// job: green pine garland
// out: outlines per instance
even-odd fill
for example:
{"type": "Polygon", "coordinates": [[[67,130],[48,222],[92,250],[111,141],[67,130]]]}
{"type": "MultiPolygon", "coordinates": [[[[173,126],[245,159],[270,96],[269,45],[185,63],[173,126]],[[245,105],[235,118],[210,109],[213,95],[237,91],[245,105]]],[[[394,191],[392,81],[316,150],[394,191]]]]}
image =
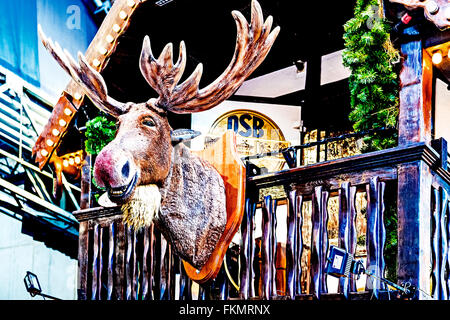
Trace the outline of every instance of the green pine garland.
{"type": "Polygon", "coordinates": [[[116,132],[116,125],[114,121],[109,121],[106,117],[102,116],[98,116],[93,119],[88,121],[86,124],[86,128],[85,137],[86,137],[85,144],[86,152],[92,155],[97,155],[109,142],[113,140],[116,132]]]}
{"type": "MultiPolygon", "coordinates": [[[[343,53],[343,64],[351,69],[351,74],[349,78],[350,100],[352,110],[349,116],[355,131],[361,131],[376,128],[395,127],[397,123],[399,99],[398,94],[399,82],[396,62],[399,61],[399,53],[393,47],[390,41],[390,27],[386,19],[382,17],[381,0],[357,0],[354,12],[354,17],[344,24],[344,33],[345,49],[343,53]]],[[[375,134],[365,139],[366,145],[365,151],[379,150],[395,146],[397,142],[397,134],[385,135],[375,134]]]]}

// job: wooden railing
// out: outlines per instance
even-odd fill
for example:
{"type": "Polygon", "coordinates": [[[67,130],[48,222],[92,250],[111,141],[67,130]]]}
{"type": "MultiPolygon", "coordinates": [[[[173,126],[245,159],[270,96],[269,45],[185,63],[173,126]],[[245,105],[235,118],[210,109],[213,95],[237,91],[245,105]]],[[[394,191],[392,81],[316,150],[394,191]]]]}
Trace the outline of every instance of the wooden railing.
{"type": "Polygon", "coordinates": [[[386,286],[378,279],[383,276],[386,265],[384,254],[386,235],[384,216],[387,206],[397,208],[398,232],[397,276],[400,283],[409,283],[417,288],[416,299],[448,299],[450,290],[448,272],[449,207],[450,175],[441,165],[441,154],[422,142],[409,145],[247,178],[246,212],[241,227],[237,255],[227,254],[227,270],[224,266],[215,281],[203,286],[194,286],[183,270],[181,262],[158,231],[152,227],[134,233],[123,225],[120,210],[99,208],[83,210],[73,213],[80,222],[79,264],[80,268],[80,298],[91,299],[293,299],[357,299],[384,298],[386,286]],[[356,194],[363,194],[366,202],[365,257],[366,266],[375,276],[367,277],[365,285],[358,292],[354,277],[338,279],[337,291],[329,292],[325,265],[331,239],[328,224],[330,216],[328,211],[330,198],[337,198],[338,209],[337,240],[336,245],[353,254],[357,254],[356,194]],[[264,189],[281,186],[286,195],[275,198],[270,195],[264,196],[264,189]],[[276,214],[282,205],[287,209],[286,219],[276,214]],[[309,216],[304,215],[306,202],[311,203],[309,216]],[[305,231],[306,224],[310,226],[310,237],[305,231]],[[239,287],[239,293],[234,288],[233,279],[239,287]],[[260,209],[261,218],[255,216],[260,209]],[[286,233],[279,238],[280,230],[286,233]],[[303,259],[307,252],[310,259],[303,259]]]}

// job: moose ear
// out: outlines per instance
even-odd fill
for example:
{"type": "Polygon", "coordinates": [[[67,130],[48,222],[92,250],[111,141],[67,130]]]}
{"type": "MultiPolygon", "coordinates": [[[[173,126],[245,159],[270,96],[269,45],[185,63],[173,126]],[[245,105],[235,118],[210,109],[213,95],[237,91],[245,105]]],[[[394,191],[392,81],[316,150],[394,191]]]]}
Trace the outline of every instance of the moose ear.
{"type": "Polygon", "coordinates": [[[188,141],[193,139],[198,136],[201,135],[201,132],[195,130],[187,129],[177,129],[172,131],[171,132],[171,140],[173,145],[177,144],[180,142],[188,141]]]}

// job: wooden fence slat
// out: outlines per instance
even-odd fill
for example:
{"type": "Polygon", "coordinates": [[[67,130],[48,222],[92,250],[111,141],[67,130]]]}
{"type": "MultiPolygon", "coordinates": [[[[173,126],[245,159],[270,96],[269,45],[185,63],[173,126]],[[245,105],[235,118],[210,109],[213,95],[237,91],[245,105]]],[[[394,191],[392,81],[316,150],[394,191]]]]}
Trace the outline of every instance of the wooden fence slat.
{"type": "Polygon", "coordinates": [[[327,292],[325,269],[327,248],[328,248],[327,223],[328,218],[327,215],[327,202],[329,193],[323,190],[322,186],[316,186],[312,198],[312,212],[311,216],[312,220],[311,247],[311,257],[310,270],[311,276],[310,293],[312,293],[315,298],[320,299],[320,295],[327,292]]]}
{"type": "Polygon", "coordinates": [[[448,268],[450,268],[450,217],[450,203],[448,198],[447,196],[447,200],[445,203],[441,204],[446,207],[446,213],[447,219],[446,223],[447,243],[446,245],[447,249],[446,255],[447,267],[446,273],[447,275],[446,287],[447,289],[447,300],[449,300],[450,298],[450,278],[449,274],[450,270],[448,268]]]}
{"type": "Polygon", "coordinates": [[[378,299],[379,297],[379,290],[385,288],[385,284],[378,279],[383,276],[385,265],[383,252],[385,239],[385,230],[383,218],[384,212],[384,195],[385,183],[378,180],[380,179],[376,176],[370,179],[367,189],[367,270],[375,276],[369,277],[368,275],[366,283],[366,290],[373,290],[374,297],[378,299]]]}
{"type": "Polygon", "coordinates": [[[432,287],[431,292],[434,297],[439,298],[440,286],[440,270],[441,266],[440,261],[440,225],[441,203],[441,195],[439,189],[433,188],[432,191],[432,219],[431,223],[432,241],[432,251],[431,249],[432,257],[432,287]]]}
{"type": "Polygon", "coordinates": [[[277,207],[277,200],[273,198],[272,203],[270,208],[271,228],[270,246],[271,248],[270,252],[271,270],[270,276],[271,278],[271,296],[277,296],[278,294],[276,279],[276,268],[277,246],[277,236],[276,232],[277,226],[277,219],[276,215],[277,207]]]}
{"type": "Polygon", "coordinates": [[[441,195],[442,193],[441,202],[440,230],[441,236],[441,253],[440,251],[441,256],[440,277],[440,293],[439,298],[442,300],[448,300],[449,296],[447,285],[446,272],[446,268],[448,252],[448,239],[446,219],[447,219],[447,210],[448,194],[445,189],[441,188],[441,195]]]}
{"type": "Polygon", "coordinates": [[[297,196],[297,192],[294,190],[289,192],[288,204],[287,227],[286,250],[286,284],[287,294],[290,299],[295,299],[295,284],[297,280],[296,268],[297,236],[297,203],[298,199],[297,196]]]}
{"type": "Polygon", "coordinates": [[[115,235],[116,237],[115,230],[115,223],[113,220],[108,227],[108,265],[107,269],[108,273],[107,278],[107,293],[106,297],[107,301],[112,299],[113,285],[113,277],[114,255],[114,249],[115,235]]]}
{"type": "Polygon", "coordinates": [[[126,230],[126,240],[125,271],[125,278],[126,284],[125,299],[127,300],[131,300],[132,296],[132,286],[131,271],[132,265],[131,267],[132,246],[132,232],[130,227],[126,227],[125,232],[126,230]]]}
{"type": "Polygon", "coordinates": [[[95,224],[93,230],[93,250],[92,267],[91,265],[92,273],[91,296],[91,300],[95,300],[97,299],[98,277],[98,252],[99,232],[99,228],[98,224],[95,224]]]}
{"type": "Polygon", "coordinates": [[[322,191],[322,203],[321,207],[322,213],[321,211],[322,227],[323,227],[322,234],[322,241],[321,262],[320,271],[322,275],[321,279],[322,283],[321,288],[322,286],[322,293],[328,293],[327,280],[327,275],[325,272],[326,262],[328,250],[329,243],[328,238],[328,232],[327,228],[328,222],[328,208],[327,203],[328,205],[329,191],[322,191]]]}
{"type": "Polygon", "coordinates": [[[87,300],[88,276],[88,253],[90,244],[89,243],[89,232],[88,228],[89,222],[87,221],[81,221],[79,227],[79,247],[78,252],[79,274],[79,278],[78,287],[79,285],[78,299],[83,300],[87,300]]]}
{"type": "MultiPolygon", "coordinates": [[[[349,252],[351,232],[352,230],[351,207],[350,200],[350,182],[344,182],[339,190],[339,225],[338,242],[338,246],[348,252],[349,252]]],[[[347,300],[350,290],[350,280],[351,276],[347,277],[343,277],[339,278],[339,290],[338,292],[342,293],[347,300]]]]}
{"type": "Polygon", "coordinates": [[[150,228],[145,228],[143,232],[143,242],[142,263],[142,293],[141,297],[144,301],[148,299],[148,288],[149,280],[148,273],[149,275],[148,266],[148,258],[149,252],[150,238],[149,231],[150,233],[150,228]]]}
{"type": "Polygon", "coordinates": [[[272,200],[271,196],[266,196],[263,203],[262,210],[262,230],[261,249],[262,269],[261,267],[262,287],[262,293],[261,295],[263,299],[268,300],[271,298],[272,294],[271,289],[272,289],[271,280],[272,265],[271,256],[271,234],[272,230],[271,223],[272,222],[271,215],[272,200]]]}
{"type": "Polygon", "coordinates": [[[138,262],[136,254],[136,247],[137,241],[136,236],[136,232],[132,230],[131,238],[132,240],[132,249],[130,262],[132,267],[131,284],[131,299],[133,300],[137,300],[137,296],[138,292],[137,288],[138,284],[137,278],[138,276],[138,269],[137,271],[138,266],[138,262]]]}
{"type": "Polygon", "coordinates": [[[99,227],[98,234],[98,242],[99,240],[98,247],[98,251],[99,249],[98,256],[98,284],[97,295],[97,299],[100,300],[102,299],[102,289],[103,259],[103,227],[99,227]]]}
{"type": "Polygon", "coordinates": [[[303,195],[297,195],[296,199],[296,203],[295,212],[297,221],[296,226],[296,235],[295,242],[296,240],[295,261],[295,277],[296,281],[295,290],[295,294],[298,295],[302,294],[302,287],[301,283],[302,273],[302,264],[301,262],[303,250],[303,235],[302,231],[303,221],[302,211],[303,203],[303,195]]]}
{"type": "MultiPolygon", "coordinates": [[[[353,185],[350,189],[350,219],[351,223],[350,224],[349,247],[348,249],[351,254],[354,255],[356,254],[357,241],[356,218],[357,215],[356,210],[356,199],[357,187],[353,185]]],[[[356,281],[354,276],[350,276],[349,288],[350,292],[356,292],[357,290],[356,285],[356,281]]]]}
{"type": "Polygon", "coordinates": [[[124,279],[125,271],[124,273],[125,267],[125,239],[126,235],[125,227],[122,222],[117,224],[117,234],[115,248],[115,261],[114,284],[116,299],[119,300],[124,300],[124,279]]]}

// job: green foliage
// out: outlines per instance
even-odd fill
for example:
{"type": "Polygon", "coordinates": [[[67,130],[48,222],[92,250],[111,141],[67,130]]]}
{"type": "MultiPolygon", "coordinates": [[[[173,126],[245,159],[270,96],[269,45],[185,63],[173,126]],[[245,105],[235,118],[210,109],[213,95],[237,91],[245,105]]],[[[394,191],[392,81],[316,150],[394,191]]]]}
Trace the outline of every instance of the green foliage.
{"type": "MultiPolygon", "coordinates": [[[[379,8],[379,0],[357,0],[354,12],[354,17],[345,23],[343,38],[345,42],[345,49],[343,53],[343,63],[352,71],[349,78],[350,100],[352,110],[349,116],[355,131],[362,131],[370,129],[388,127],[395,127],[397,123],[399,102],[398,95],[399,82],[396,61],[399,61],[399,53],[393,47],[390,41],[390,27],[379,8]]],[[[396,134],[375,134],[365,139],[367,151],[379,150],[395,146],[397,138],[396,134]]]]}
{"type": "Polygon", "coordinates": [[[91,120],[86,123],[86,130],[85,135],[86,139],[85,144],[86,152],[92,155],[97,155],[109,142],[113,140],[116,132],[116,127],[115,122],[109,120],[103,116],[99,116],[91,120]]]}

